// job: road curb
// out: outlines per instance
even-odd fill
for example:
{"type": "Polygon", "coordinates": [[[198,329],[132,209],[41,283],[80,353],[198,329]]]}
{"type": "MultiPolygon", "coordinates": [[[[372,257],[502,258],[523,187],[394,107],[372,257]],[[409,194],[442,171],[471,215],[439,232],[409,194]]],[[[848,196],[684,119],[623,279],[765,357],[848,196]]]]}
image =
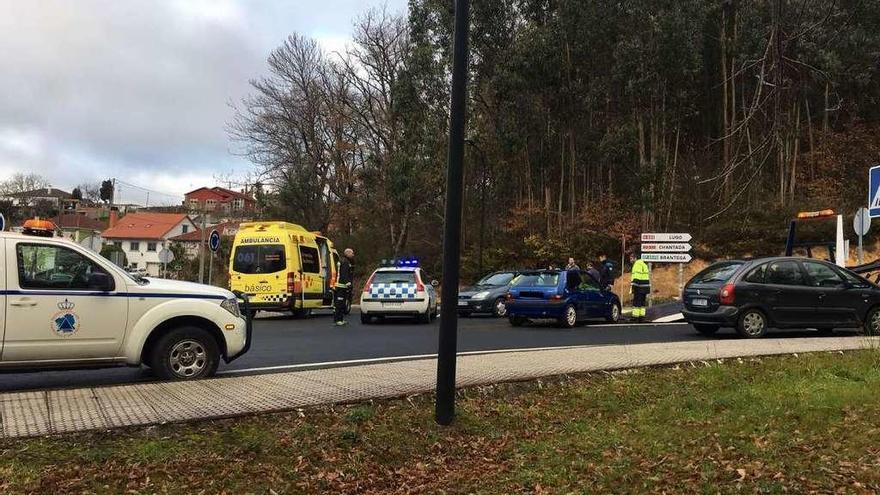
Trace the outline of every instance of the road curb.
{"type": "MultiPolygon", "coordinates": [[[[0,394],[0,438],[11,438],[230,417],[266,412],[290,410],[312,405],[344,403],[433,392],[436,375],[436,359],[430,358],[354,366],[219,378],[190,382],[160,382],[89,388],[5,393],[0,394]]],[[[880,338],[855,336],[787,339],[729,340],[700,340],[683,342],[569,347],[460,356],[456,384],[458,388],[559,375],[741,357],[880,348],[880,338]]]]}

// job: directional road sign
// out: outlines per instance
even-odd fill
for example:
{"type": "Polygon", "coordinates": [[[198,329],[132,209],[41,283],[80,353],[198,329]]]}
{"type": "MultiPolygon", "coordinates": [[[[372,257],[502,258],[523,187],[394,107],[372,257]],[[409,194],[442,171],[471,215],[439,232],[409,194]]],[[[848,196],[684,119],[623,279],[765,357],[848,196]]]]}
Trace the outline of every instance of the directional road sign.
{"type": "Polygon", "coordinates": [[[646,262],[653,263],[689,263],[692,259],[691,255],[687,253],[645,253],[641,255],[641,259],[646,262]]]}
{"type": "Polygon", "coordinates": [[[642,252],[689,252],[693,247],[688,243],[642,243],[640,247],[642,252]]]}
{"type": "Polygon", "coordinates": [[[869,168],[869,177],[868,206],[871,217],[880,217],[880,165],[869,168]]]}
{"type": "Polygon", "coordinates": [[[691,234],[687,233],[641,233],[641,242],[672,242],[685,243],[691,240],[692,238],[691,234]]]}
{"type": "Polygon", "coordinates": [[[212,230],[209,237],[209,247],[212,252],[216,252],[219,248],[221,243],[221,238],[219,232],[216,230],[212,230]]]}

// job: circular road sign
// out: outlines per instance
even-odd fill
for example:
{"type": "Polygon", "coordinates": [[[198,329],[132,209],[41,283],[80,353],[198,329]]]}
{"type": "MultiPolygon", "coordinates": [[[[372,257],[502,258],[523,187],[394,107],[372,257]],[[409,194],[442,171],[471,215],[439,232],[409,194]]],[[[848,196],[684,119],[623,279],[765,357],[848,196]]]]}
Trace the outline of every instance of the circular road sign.
{"type": "Polygon", "coordinates": [[[173,262],[175,258],[174,254],[171,250],[166,248],[161,250],[158,255],[160,261],[165,264],[173,262]]]}
{"type": "Polygon", "coordinates": [[[854,230],[857,235],[865,235],[869,230],[871,223],[871,218],[870,213],[868,209],[862,206],[856,213],[854,218],[853,225],[854,230]]]}
{"type": "Polygon", "coordinates": [[[0,215],[0,231],[4,231],[5,230],[6,222],[5,217],[1,212],[0,215]]]}
{"type": "Polygon", "coordinates": [[[215,252],[219,249],[221,242],[221,238],[219,232],[216,230],[212,230],[209,237],[209,247],[211,251],[215,252]]]}

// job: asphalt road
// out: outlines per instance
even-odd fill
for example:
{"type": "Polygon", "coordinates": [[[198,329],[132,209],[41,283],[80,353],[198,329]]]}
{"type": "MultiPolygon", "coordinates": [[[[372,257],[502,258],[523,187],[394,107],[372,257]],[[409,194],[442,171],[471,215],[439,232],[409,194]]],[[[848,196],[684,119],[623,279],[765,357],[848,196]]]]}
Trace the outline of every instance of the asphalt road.
{"type": "MultiPolygon", "coordinates": [[[[218,374],[261,373],[311,367],[325,367],[345,365],[350,361],[430,355],[436,352],[439,327],[439,320],[424,326],[408,320],[389,320],[383,324],[361,325],[356,308],[345,327],[334,327],[330,314],[318,314],[307,319],[294,319],[284,316],[256,319],[254,330],[254,339],[250,352],[228,365],[221,364],[218,374]]],[[[560,329],[547,325],[533,325],[513,329],[507,321],[486,317],[459,319],[459,351],[465,352],[589,345],[629,344],[680,341],[706,339],[687,324],[589,324],[573,329],[560,329]]],[[[93,386],[155,380],[148,369],[120,367],[109,369],[0,374],[0,391],[93,386]]],[[[793,337],[816,336],[812,331],[788,331],[773,335],[793,337]]],[[[732,330],[722,330],[715,338],[736,338],[732,330]]]]}

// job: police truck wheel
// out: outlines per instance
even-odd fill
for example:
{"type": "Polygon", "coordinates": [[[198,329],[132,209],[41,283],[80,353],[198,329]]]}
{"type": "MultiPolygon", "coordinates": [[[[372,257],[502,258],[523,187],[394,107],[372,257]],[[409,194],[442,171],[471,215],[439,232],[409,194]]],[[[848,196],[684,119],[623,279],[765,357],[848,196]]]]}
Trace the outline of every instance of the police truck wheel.
{"type": "Polygon", "coordinates": [[[211,334],[202,328],[188,326],[174,329],[162,336],[156,341],[150,356],[150,366],[158,377],[168,380],[190,380],[210,377],[216,372],[220,358],[220,353],[217,343],[211,334]]]}
{"type": "Polygon", "coordinates": [[[563,316],[558,319],[558,325],[562,328],[574,328],[577,324],[577,314],[576,309],[573,305],[569,304],[565,308],[563,312],[563,316]]]}

